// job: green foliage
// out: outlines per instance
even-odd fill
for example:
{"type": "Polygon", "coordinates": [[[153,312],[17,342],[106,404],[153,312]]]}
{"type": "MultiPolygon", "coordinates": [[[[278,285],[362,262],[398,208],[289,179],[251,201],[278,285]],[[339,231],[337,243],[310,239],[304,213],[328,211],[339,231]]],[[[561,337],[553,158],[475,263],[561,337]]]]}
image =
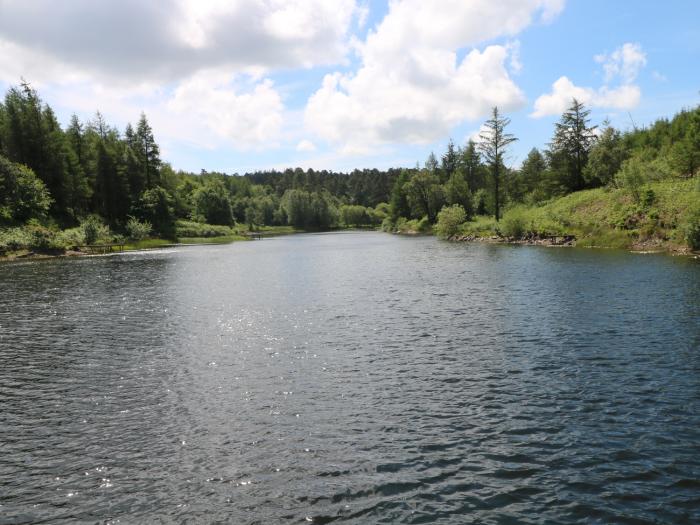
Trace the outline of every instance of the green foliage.
{"type": "Polygon", "coordinates": [[[486,215],[490,211],[488,204],[488,195],[486,189],[480,189],[474,193],[473,198],[473,210],[475,215],[486,215]]]}
{"type": "Polygon", "coordinates": [[[288,224],[298,228],[322,229],[332,227],[338,223],[338,212],[332,197],[326,192],[309,192],[302,190],[288,190],[282,197],[280,206],[286,216],[288,224]]]}
{"type": "Polygon", "coordinates": [[[583,171],[583,176],[588,187],[595,187],[613,183],[615,175],[620,169],[628,154],[623,146],[621,134],[611,126],[607,125],[596,142],[590,150],[588,157],[588,162],[583,171]]]}
{"type": "Polygon", "coordinates": [[[525,208],[520,206],[517,206],[510,209],[505,213],[502,222],[501,220],[500,230],[503,235],[507,237],[518,239],[522,238],[526,232],[532,230],[529,217],[525,208]]]}
{"type": "Polygon", "coordinates": [[[498,224],[493,216],[481,215],[477,215],[470,221],[462,225],[461,232],[466,235],[471,235],[477,237],[487,237],[496,234],[498,226],[498,224]]]}
{"type": "Polygon", "coordinates": [[[409,171],[404,169],[399,174],[392,189],[389,205],[390,209],[390,216],[394,222],[400,217],[409,217],[411,212],[406,193],[405,188],[410,179],[409,171]]]}
{"type": "Polygon", "coordinates": [[[202,217],[204,221],[210,224],[223,225],[230,225],[234,223],[232,213],[230,197],[226,188],[221,180],[208,180],[202,187],[194,191],[192,197],[196,215],[202,217]]]}
{"type": "Polygon", "coordinates": [[[208,238],[229,236],[236,235],[239,233],[237,229],[227,226],[206,224],[198,222],[182,220],[178,220],[176,223],[176,232],[177,238],[208,238]]]}
{"type": "Polygon", "coordinates": [[[641,202],[643,186],[646,184],[672,178],[674,173],[666,158],[653,158],[653,153],[648,150],[641,150],[628,159],[623,162],[620,170],[616,176],[615,181],[618,186],[626,189],[637,203],[641,202]]]}
{"type": "Polygon", "coordinates": [[[358,205],[342,205],[339,209],[340,219],[343,224],[347,226],[363,226],[380,224],[381,220],[374,209],[358,205]]]}
{"type": "Polygon", "coordinates": [[[126,226],[127,235],[129,240],[140,241],[149,237],[153,228],[151,223],[147,221],[140,221],[134,217],[129,217],[126,226]]]}
{"type": "Polygon", "coordinates": [[[589,120],[590,110],[586,109],[583,104],[574,98],[571,105],[562,115],[559,122],[555,124],[555,133],[551,143],[551,158],[554,162],[554,170],[559,176],[560,184],[570,191],[577,191],[585,188],[584,170],[588,160],[589,153],[596,140],[595,130],[597,126],[589,126],[589,120]]]}
{"type": "Polygon", "coordinates": [[[40,218],[45,216],[49,209],[52,200],[46,187],[42,181],[38,179],[30,168],[11,162],[0,154],[0,223],[21,223],[33,218],[40,218]]]}
{"type": "Polygon", "coordinates": [[[696,250],[700,250],[700,195],[697,202],[688,210],[684,223],[681,228],[684,240],[691,249],[696,250]]]}
{"type": "Polygon", "coordinates": [[[445,203],[445,197],[443,188],[440,184],[438,176],[426,169],[415,173],[405,185],[403,189],[406,195],[411,211],[411,217],[418,218],[426,217],[431,224],[435,222],[438,212],[445,203]]]}
{"type": "Polygon", "coordinates": [[[175,237],[175,219],[172,199],[163,187],[156,186],[156,187],[144,191],[135,210],[135,216],[141,220],[151,224],[154,232],[166,238],[171,239],[175,237]]]}
{"type": "Polygon", "coordinates": [[[467,220],[467,214],[463,207],[458,204],[454,204],[452,205],[443,207],[438,215],[436,227],[437,234],[442,238],[448,238],[453,236],[459,232],[461,225],[467,220]]]}
{"type": "Polygon", "coordinates": [[[473,213],[473,197],[461,169],[458,169],[453,171],[453,172],[445,186],[445,193],[447,205],[460,205],[469,218],[473,213]]]}
{"type": "Polygon", "coordinates": [[[493,107],[492,116],[485,123],[482,131],[480,135],[480,142],[478,147],[490,169],[493,183],[493,192],[495,215],[497,222],[500,218],[502,177],[505,172],[504,165],[504,156],[509,145],[518,140],[515,136],[505,131],[507,126],[510,124],[510,119],[501,115],[497,107],[493,107]]]}
{"type": "Polygon", "coordinates": [[[108,226],[105,225],[99,217],[95,215],[91,215],[81,222],[80,229],[82,232],[83,242],[88,245],[105,242],[110,242],[112,237],[108,226]]]}
{"type": "Polygon", "coordinates": [[[66,247],[59,232],[44,226],[33,220],[26,225],[19,227],[8,228],[0,231],[0,254],[16,251],[26,250],[44,252],[50,252],[61,251],[66,247]]]}

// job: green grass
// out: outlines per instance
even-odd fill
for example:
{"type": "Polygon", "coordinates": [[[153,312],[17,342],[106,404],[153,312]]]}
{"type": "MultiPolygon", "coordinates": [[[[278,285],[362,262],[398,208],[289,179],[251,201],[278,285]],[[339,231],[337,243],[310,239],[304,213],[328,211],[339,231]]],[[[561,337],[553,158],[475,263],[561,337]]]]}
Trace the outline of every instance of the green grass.
{"type": "Polygon", "coordinates": [[[693,209],[700,205],[700,193],[696,180],[673,180],[650,183],[640,192],[648,197],[638,202],[625,189],[602,188],[577,192],[550,201],[540,206],[529,207],[518,205],[507,209],[499,224],[492,217],[478,217],[462,225],[462,234],[483,237],[498,235],[515,239],[530,236],[545,237],[571,235],[576,237],[578,246],[622,248],[629,249],[649,243],[672,249],[687,246],[688,223],[692,220],[693,209]]]}
{"type": "Polygon", "coordinates": [[[234,242],[234,241],[249,240],[248,238],[242,235],[229,235],[227,236],[205,237],[181,237],[177,240],[179,244],[224,244],[234,242]]]}
{"type": "Polygon", "coordinates": [[[172,246],[174,243],[174,241],[165,239],[154,238],[150,239],[146,239],[139,241],[129,241],[125,244],[124,249],[129,251],[136,250],[152,249],[157,248],[161,248],[167,246],[172,246]]]}

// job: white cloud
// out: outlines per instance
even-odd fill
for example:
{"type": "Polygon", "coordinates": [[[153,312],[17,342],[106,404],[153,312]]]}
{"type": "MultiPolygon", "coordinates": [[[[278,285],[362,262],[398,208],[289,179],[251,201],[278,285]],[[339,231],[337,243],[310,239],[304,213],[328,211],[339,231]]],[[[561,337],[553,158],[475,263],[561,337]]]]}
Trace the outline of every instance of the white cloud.
{"type": "Polygon", "coordinates": [[[238,72],[251,68],[286,68],[333,64],[343,60],[348,49],[349,33],[356,10],[355,0],[238,0],[234,2],[223,0],[160,0],[156,2],[144,2],[140,0],[69,0],[57,2],[52,0],[4,0],[0,5],[0,43],[13,45],[24,53],[32,53],[36,60],[21,63],[21,74],[30,79],[45,78],[44,70],[60,64],[73,71],[87,72],[98,81],[158,80],[167,82],[189,76],[199,70],[225,67],[238,72]]]}
{"type": "Polygon", "coordinates": [[[316,147],[313,142],[310,141],[306,139],[304,139],[299,142],[296,147],[296,150],[300,152],[312,152],[316,150],[316,147]]]}
{"type": "Polygon", "coordinates": [[[602,63],[605,74],[605,82],[608,83],[619,77],[623,84],[630,84],[635,81],[640,71],[647,63],[646,55],[639,44],[633,43],[625,43],[610,54],[602,54],[595,57],[596,62],[602,63]]]}
{"type": "Polygon", "coordinates": [[[335,73],[326,75],[320,88],[309,98],[305,114],[306,127],[323,139],[339,144],[345,152],[366,152],[377,145],[396,142],[427,143],[447,134],[451,128],[465,120],[473,120],[483,117],[494,104],[506,111],[517,108],[526,102],[523,93],[511,79],[506,67],[506,62],[516,72],[520,66],[517,43],[508,46],[492,45],[483,50],[473,49],[460,61],[457,56],[459,50],[499,36],[513,36],[537,19],[551,19],[563,8],[563,0],[515,0],[495,2],[488,0],[445,0],[437,9],[433,3],[417,0],[390,1],[388,14],[375,30],[370,32],[365,42],[356,42],[357,52],[361,59],[361,65],[355,73],[335,73]]]}
{"type": "Polygon", "coordinates": [[[240,88],[231,76],[217,71],[199,72],[179,85],[171,98],[167,101],[165,109],[181,120],[180,126],[185,130],[190,141],[204,147],[212,147],[221,143],[227,143],[239,149],[253,148],[264,144],[268,146],[278,139],[282,125],[284,107],[280,96],[269,79],[264,79],[245,90],[240,88]]]}
{"type": "Polygon", "coordinates": [[[522,71],[523,67],[522,63],[520,59],[520,41],[516,40],[515,41],[509,42],[506,46],[509,56],[509,66],[512,73],[517,75],[522,71]]]}
{"type": "Polygon", "coordinates": [[[272,69],[307,67],[343,62],[348,52],[353,19],[363,16],[353,0],[236,0],[164,0],[157,2],[143,2],[139,0],[69,0],[58,2],[50,0],[0,0],[0,83],[16,84],[22,77],[33,84],[50,103],[86,116],[98,109],[112,122],[122,125],[126,119],[135,120],[143,109],[163,143],[182,141],[208,148],[225,145],[245,149],[274,145],[282,136],[283,121],[286,115],[282,96],[266,77],[272,69]]]}
{"type": "Polygon", "coordinates": [[[552,84],[552,93],[541,95],[535,102],[532,116],[537,118],[549,115],[559,115],[570,106],[574,98],[590,107],[603,107],[619,109],[631,109],[639,103],[641,96],[641,92],[638,86],[630,85],[623,85],[616,88],[611,88],[604,86],[598,89],[576,86],[567,76],[562,76],[552,84]]]}
{"type": "Polygon", "coordinates": [[[640,71],[646,64],[646,56],[641,47],[637,44],[626,43],[609,55],[605,54],[595,56],[593,60],[602,64],[605,74],[605,84],[598,88],[576,86],[568,77],[562,76],[552,84],[552,89],[550,93],[544,94],[536,99],[531,116],[536,118],[560,114],[569,107],[574,98],[588,106],[627,110],[636,107],[641,99],[641,89],[634,83],[640,71]],[[612,87],[608,84],[614,80],[620,80],[620,85],[612,87]]]}

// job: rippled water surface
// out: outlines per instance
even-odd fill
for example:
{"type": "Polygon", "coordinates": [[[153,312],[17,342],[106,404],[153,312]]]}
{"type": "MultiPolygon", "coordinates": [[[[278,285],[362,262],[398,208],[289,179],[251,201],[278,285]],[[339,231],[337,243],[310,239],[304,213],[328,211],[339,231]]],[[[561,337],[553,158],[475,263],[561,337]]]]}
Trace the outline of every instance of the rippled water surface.
{"type": "Polygon", "coordinates": [[[203,246],[117,256],[0,264],[0,523],[550,523],[700,523],[700,260],[613,252],[443,243],[431,238],[400,238],[374,232],[293,236],[220,246],[203,246]]]}

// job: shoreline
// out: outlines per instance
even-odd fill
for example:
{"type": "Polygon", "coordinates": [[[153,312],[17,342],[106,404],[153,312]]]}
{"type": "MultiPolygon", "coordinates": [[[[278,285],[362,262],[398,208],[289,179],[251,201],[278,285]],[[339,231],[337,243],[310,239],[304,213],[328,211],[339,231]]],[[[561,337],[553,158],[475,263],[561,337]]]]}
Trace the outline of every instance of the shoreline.
{"type": "MultiPolygon", "coordinates": [[[[58,249],[37,250],[27,248],[0,255],[0,262],[31,261],[66,258],[83,257],[101,257],[122,254],[130,252],[135,252],[191,246],[205,246],[229,244],[242,241],[247,242],[255,239],[246,235],[231,235],[229,236],[199,237],[181,237],[176,241],[158,238],[144,240],[125,244],[124,250],[105,253],[95,253],[73,249],[66,249],[62,251],[58,249]]],[[[301,230],[288,227],[271,227],[259,231],[259,239],[307,233],[322,233],[346,231],[378,231],[362,228],[337,228],[326,230],[301,230]]]]}
{"type": "Polygon", "coordinates": [[[582,246],[577,243],[577,238],[573,235],[549,236],[545,237],[539,236],[533,236],[526,238],[503,237],[494,235],[490,236],[462,235],[457,234],[445,239],[450,242],[473,242],[499,244],[569,248],[614,249],[621,249],[630,253],[643,254],[665,254],[675,256],[683,255],[698,258],[700,252],[694,251],[687,247],[657,240],[652,240],[633,242],[630,246],[622,248],[613,246],[591,244],[582,246]]]}

